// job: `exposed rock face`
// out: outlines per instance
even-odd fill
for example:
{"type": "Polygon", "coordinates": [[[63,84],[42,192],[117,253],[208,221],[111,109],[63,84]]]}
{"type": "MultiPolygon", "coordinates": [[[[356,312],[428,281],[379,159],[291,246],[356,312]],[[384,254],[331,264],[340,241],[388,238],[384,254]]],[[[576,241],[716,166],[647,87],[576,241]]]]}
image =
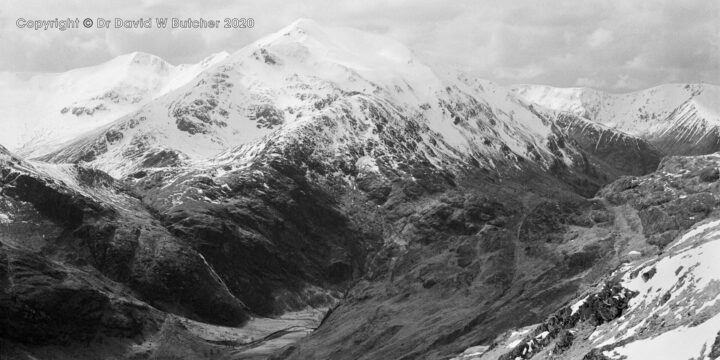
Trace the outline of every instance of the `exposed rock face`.
{"type": "MultiPolygon", "coordinates": [[[[49,257],[69,266],[81,266],[90,265],[108,278],[122,283],[141,294],[141,298],[161,308],[170,309],[193,317],[226,324],[240,324],[248,318],[243,304],[227,291],[226,287],[203,258],[157,223],[138,200],[119,184],[102,172],[69,166],[44,165],[37,168],[27,162],[1,159],[2,163],[2,180],[3,210],[26,209],[21,212],[13,212],[14,220],[2,238],[3,243],[49,257]],[[28,233],[21,228],[16,230],[14,224],[38,219],[53,225],[35,230],[41,239],[31,246],[23,237],[28,233]],[[64,174],[58,179],[48,178],[48,172],[64,174]]],[[[8,272],[13,275],[15,267],[11,261],[8,272]]],[[[79,296],[96,296],[91,293],[83,293],[81,287],[79,296]]],[[[63,277],[49,275],[61,284],[63,277]]],[[[42,271],[37,276],[41,277],[46,273],[42,271]]],[[[29,264],[43,264],[37,261],[29,264]]]]}
{"type": "Polygon", "coordinates": [[[160,173],[139,181],[145,203],[156,211],[163,224],[172,234],[185,241],[204,256],[231,291],[257,314],[269,315],[302,308],[307,305],[325,306],[333,302],[344,284],[362,271],[365,254],[378,240],[377,235],[359,229],[339,207],[338,201],[317,185],[310,183],[288,163],[277,162],[265,167],[258,167],[213,179],[190,174],[169,186],[152,185],[160,173]],[[319,286],[328,291],[315,292],[313,286],[319,286]],[[166,199],[175,199],[175,205],[166,199]]]}
{"type": "Polygon", "coordinates": [[[715,340],[715,341],[712,346],[710,353],[708,355],[709,358],[714,360],[715,359],[720,358],[720,331],[718,331],[718,335],[715,340]]]}
{"type": "Polygon", "coordinates": [[[718,203],[718,187],[716,183],[707,181],[707,167],[717,162],[715,154],[703,157],[672,157],[664,159],[657,172],[647,176],[636,178],[630,177],[622,178],[599,193],[615,204],[629,204],[636,209],[642,222],[644,234],[648,237],[648,241],[662,248],[670,242],[679,234],[691,226],[707,217],[716,207],[718,203]]]}
{"type": "Polygon", "coordinates": [[[135,338],[156,330],[163,317],[161,313],[145,304],[122,297],[121,288],[116,285],[114,289],[107,286],[113,282],[100,275],[91,275],[77,268],[57,264],[39,255],[4,244],[0,249],[0,274],[3,286],[0,296],[0,306],[3,312],[0,336],[4,338],[32,344],[67,344],[92,340],[99,336],[135,338]]]}
{"type": "Polygon", "coordinates": [[[699,174],[699,179],[704,182],[712,182],[716,181],[720,179],[720,170],[716,167],[707,167],[703,169],[702,169],[699,174]]]}
{"type": "Polygon", "coordinates": [[[720,93],[720,88],[714,85],[694,84],[667,84],[648,89],[625,94],[611,94],[592,89],[582,88],[554,88],[546,86],[522,85],[514,87],[514,91],[521,98],[538,106],[571,114],[595,124],[646,140],[665,155],[700,155],[712,153],[720,150],[720,115],[716,110],[720,93]]]}
{"type": "MultiPolygon", "coordinates": [[[[459,181],[456,188],[449,188],[435,195],[408,200],[399,189],[393,188],[386,203],[377,209],[388,222],[384,238],[393,239],[369,260],[368,273],[349,292],[343,301],[310,337],[278,354],[277,358],[299,359],[304,358],[442,358],[468,346],[495,338],[490,334],[505,330],[511,323],[533,323],[539,320],[537,314],[546,313],[568,299],[580,288],[595,280],[615,257],[612,238],[592,240],[589,236],[576,234],[575,239],[565,235],[571,228],[581,233],[610,233],[612,221],[602,203],[585,200],[568,191],[549,193],[534,187],[535,194],[518,191],[523,187],[513,182],[495,183],[490,177],[481,186],[459,181]],[[588,213],[595,213],[596,223],[588,213]]],[[[556,182],[554,189],[563,189],[556,182]]]]}
{"type": "Polygon", "coordinates": [[[623,288],[617,284],[608,283],[598,293],[588,296],[577,310],[566,306],[551,316],[535,329],[516,346],[511,350],[498,358],[500,360],[530,359],[554,342],[555,344],[551,354],[561,354],[572,346],[575,336],[571,330],[577,326],[579,322],[586,322],[592,326],[597,326],[611,321],[621,316],[622,312],[627,308],[629,300],[638,294],[623,288]]]}
{"type": "Polygon", "coordinates": [[[569,138],[577,142],[583,150],[593,155],[601,161],[599,165],[608,173],[616,175],[622,174],[641,175],[655,171],[662,157],[662,153],[646,141],[602,126],[585,119],[568,114],[559,114],[557,124],[567,133],[569,138]]]}

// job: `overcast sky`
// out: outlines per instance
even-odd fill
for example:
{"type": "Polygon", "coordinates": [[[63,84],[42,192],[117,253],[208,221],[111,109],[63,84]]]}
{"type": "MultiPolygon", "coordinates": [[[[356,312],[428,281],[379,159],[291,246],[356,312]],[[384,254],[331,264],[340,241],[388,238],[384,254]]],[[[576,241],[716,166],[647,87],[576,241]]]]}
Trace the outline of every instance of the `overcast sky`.
{"type": "Polygon", "coordinates": [[[527,0],[483,1],[479,0],[439,1],[429,0],[353,1],[323,0],[301,1],[273,0],[231,2],[218,0],[182,1],[151,0],[63,1],[3,0],[0,10],[0,71],[56,72],[99,63],[128,52],[142,51],[161,56],[173,64],[197,62],[210,54],[224,50],[231,52],[266,34],[273,32],[300,17],[311,18],[322,24],[354,27],[386,35],[402,41],[429,64],[450,64],[501,84],[536,83],[557,86],[589,86],[616,92],[628,91],[670,82],[697,82],[720,83],[720,0],[609,0],[605,1],[555,0],[549,1],[527,0]],[[20,17],[35,20],[61,18],[122,18],[127,20],[150,17],[223,19],[227,17],[254,18],[255,27],[251,29],[154,29],[140,30],[83,28],[63,31],[18,29],[15,21],[20,17]]]}

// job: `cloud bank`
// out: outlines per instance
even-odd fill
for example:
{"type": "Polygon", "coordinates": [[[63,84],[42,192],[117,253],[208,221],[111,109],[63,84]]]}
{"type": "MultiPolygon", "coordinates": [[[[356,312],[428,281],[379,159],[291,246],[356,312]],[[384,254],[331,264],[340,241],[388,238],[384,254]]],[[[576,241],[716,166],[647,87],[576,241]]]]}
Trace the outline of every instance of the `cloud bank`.
{"type": "Polygon", "coordinates": [[[260,37],[277,30],[300,17],[312,18],[322,24],[353,27],[393,37],[404,43],[426,62],[436,66],[451,66],[502,84],[537,83],[559,86],[588,86],[616,92],[629,91],[670,82],[699,82],[720,83],[720,2],[713,0],[647,0],[643,1],[609,0],[578,1],[574,0],[518,0],[501,2],[477,0],[438,1],[432,0],[405,0],[346,2],[330,0],[295,1],[291,2],[278,0],[231,2],[212,0],[174,2],[162,0],[63,1],[53,2],[11,0],[5,3],[0,13],[0,71],[31,72],[56,72],[99,63],[128,52],[142,51],[158,55],[175,64],[196,62],[209,55],[221,51],[232,52],[260,37]],[[62,32],[18,29],[15,23],[20,16],[27,19],[81,18],[135,19],[151,17],[223,19],[227,17],[253,17],[256,25],[251,29],[70,29],[62,32]]]}

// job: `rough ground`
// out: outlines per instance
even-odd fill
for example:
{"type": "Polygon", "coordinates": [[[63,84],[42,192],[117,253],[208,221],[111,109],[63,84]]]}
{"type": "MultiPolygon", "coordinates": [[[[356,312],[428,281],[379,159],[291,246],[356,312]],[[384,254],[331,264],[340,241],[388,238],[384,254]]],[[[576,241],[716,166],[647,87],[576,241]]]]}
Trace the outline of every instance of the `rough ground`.
{"type": "Polygon", "coordinates": [[[509,331],[490,342],[483,342],[483,347],[468,349],[455,358],[460,360],[536,358],[557,359],[644,359],[717,358],[716,339],[720,309],[717,303],[719,288],[718,270],[714,259],[720,239],[720,212],[716,209],[719,199],[717,176],[718,155],[666,158],[657,172],[645,176],[621,179],[601,191],[603,202],[613,210],[616,227],[627,241],[618,241],[618,253],[623,255],[615,265],[617,269],[603,277],[606,284],[591,288],[538,324],[521,330],[509,331]]]}

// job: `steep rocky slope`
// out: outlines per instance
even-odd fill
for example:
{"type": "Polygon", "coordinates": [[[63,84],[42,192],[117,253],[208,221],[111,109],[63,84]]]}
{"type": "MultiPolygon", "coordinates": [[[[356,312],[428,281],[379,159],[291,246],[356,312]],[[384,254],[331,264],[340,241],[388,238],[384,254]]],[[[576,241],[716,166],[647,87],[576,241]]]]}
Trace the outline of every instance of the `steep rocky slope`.
{"type": "MultiPolygon", "coordinates": [[[[162,358],[171,354],[181,354],[189,359],[237,356],[247,353],[265,357],[275,349],[305,335],[319,323],[323,306],[333,300],[324,292],[309,295],[311,304],[321,310],[289,312],[274,320],[252,316],[249,308],[233,294],[226,283],[230,278],[220,276],[193,244],[170,232],[146,207],[129,187],[100,171],[75,165],[58,165],[25,161],[0,147],[0,294],[1,323],[0,330],[0,356],[4,359],[89,359],[113,357],[130,358],[162,358]],[[229,327],[210,326],[206,323],[233,326],[229,327]]],[[[250,289],[245,294],[252,299],[268,295],[261,289],[250,289]]],[[[263,313],[263,307],[255,305],[254,314],[263,313]]],[[[269,281],[261,286],[269,287],[275,284],[269,281]]],[[[256,274],[266,268],[253,269],[256,274]]],[[[284,269],[271,267],[276,273],[284,269]]],[[[287,308],[298,308],[297,302],[287,308]]]]}
{"type": "Polygon", "coordinates": [[[599,194],[615,212],[616,221],[628,220],[635,224],[637,234],[644,248],[624,248],[625,259],[594,288],[587,289],[584,294],[560,308],[539,324],[508,332],[493,340],[467,350],[456,359],[518,359],[540,358],[563,359],[687,359],[691,358],[714,359],[720,355],[717,337],[720,315],[718,282],[720,274],[715,261],[720,231],[717,206],[720,201],[718,169],[720,156],[715,154],[701,157],[675,157],[666,159],[657,172],[646,176],[624,178],[603,189],[599,194]]]}
{"type": "MultiPolygon", "coordinates": [[[[2,152],[2,180],[3,212],[5,217],[2,241],[11,249],[40,253],[48,258],[73,267],[91,266],[105,277],[129,286],[142,298],[180,313],[230,324],[242,324],[247,318],[243,304],[227,291],[227,287],[202,257],[185,244],[177,240],[150,215],[141,202],[127,189],[106,174],[95,170],[69,165],[32,164],[21,160],[7,152],[2,152]],[[210,311],[211,308],[222,309],[222,315],[210,311]]],[[[11,276],[8,290],[15,290],[11,276]]],[[[15,274],[11,267],[7,276],[15,274]]]]}

